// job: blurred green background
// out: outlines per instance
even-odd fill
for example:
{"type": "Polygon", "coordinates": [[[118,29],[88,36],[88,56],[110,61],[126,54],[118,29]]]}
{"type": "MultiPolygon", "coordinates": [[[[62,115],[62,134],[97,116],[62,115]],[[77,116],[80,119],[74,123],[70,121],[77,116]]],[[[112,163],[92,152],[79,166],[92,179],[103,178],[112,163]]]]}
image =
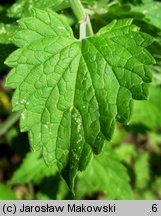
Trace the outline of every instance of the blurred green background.
{"type": "Polygon", "coordinates": [[[11,39],[18,26],[15,20],[30,15],[31,7],[38,7],[44,9],[48,7],[61,14],[69,23],[73,29],[75,36],[78,37],[78,24],[69,7],[68,1],[59,0],[55,1],[51,0],[41,1],[30,1],[24,0],[10,1],[0,1],[0,199],[102,199],[161,199],[161,5],[160,1],[146,0],[141,1],[134,0],[128,1],[82,0],[82,2],[87,9],[91,17],[91,21],[95,32],[103,26],[108,24],[111,20],[129,17],[134,18],[134,23],[138,25],[142,31],[146,32],[154,36],[155,42],[148,48],[157,61],[156,65],[151,66],[153,77],[153,81],[149,88],[149,97],[148,101],[136,101],[134,104],[134,109],[132,118],[128,125],[117,124],[113,138],[111,142],[106,142],[102,154],[94,157],[86,171],[78,174],[75,187],[75,196],[71,193],[55,167],[47,167],[40,156],[40,152],[31,153],[27,133],[20,133],[19,124],[19,119],[20,113],[12,113],[11,99],[13,94],[13,90],[5,88],[5,78],[10,70],[3,63],[7,56],[16,48],[12,43],[11,39]]]}

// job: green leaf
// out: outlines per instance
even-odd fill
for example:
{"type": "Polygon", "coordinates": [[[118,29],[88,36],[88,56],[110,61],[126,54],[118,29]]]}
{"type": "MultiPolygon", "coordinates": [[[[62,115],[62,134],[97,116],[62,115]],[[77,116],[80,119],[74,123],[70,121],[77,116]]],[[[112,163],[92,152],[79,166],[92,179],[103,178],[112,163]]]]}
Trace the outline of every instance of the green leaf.
{"type": "Polygon", "coordinates": [[[135,145],[125,143],[121,143],[121,145],[115,149],[115,152],[120,161],[122,161],[128,164],[132,163],[131,162],[136,156],[137,155],[136,150],[134,146],[135,145]]]}
{"type": "Polygon", "coordinates": [[[66,184],[64,180],[58,174],[54,176],[49,178],[45,178],[41,183],[39,186],[40,189],[36,195],[36,199],[47,200],[61,200],[72,199],[70,198],[75,199],[75,198],[72,193],[68,193],[70,192],[69,189],[66,184]],[[69,195],[71,194],[72,196],[69,195]],[[54,188],[53,186],[54,184],[54,188]]]}
{"type": "Polygon", "coordinates": [[[37,8],[42,9],[51,8],[56,11],[61,10],[69,6],[69,4],[68,0],[34,0],[17,0],[8,10],[8,16],[11,17],[16,18],[25,17],[31,15],[32,11],[33,8],[37,8]]]}
{"type": "Polygon", "coordinates": [[[124,4],[131,3],[135,5],[143,3],[142,2],[142,0],[119,0],[120,2],[124,4]]]}
{"type": "Polygon", "coordinates": [[[21,165],[14,173],[12,177],[11,182],[13,184],[21,184],[31,182],[31,181],[36,183],[41,181],[44,177],[47,177],[55,174],[57,171],[55,167],[47,167],[44,162],[42,158],[41,156],[40,158],[40,152],[33,152],[27,154],[21,165]]]}
{"type": "Polygon", "coordinates": [[[146,99],[147,95],[147,83],[151,81],[151,74],[148,65],[155,62],[153,58],[145,47],[152,43],[152,37],[142,32],[133,24],[131,19],[115,20],[107,26],[103,28],[93,37],[87,38],[82,41],[75,39],[71,29],[61,16],[49,10],[44,11],[37,9],[33,11],[33,16],[29,18],[24,18],[20,20],[20,30],[15,34],[14,39],[15,44],[21,48],[10,55],[6,62],[7,65],[13,68],[6,80],[7,86],[17,89],[13,97],[13,111],[22,110],[21,123],[21,131],[29,131],[29,136],[32,147],[36,150],[42,150],[43,156],[47,164],[51,165],[57,163],[60,169],[69,186],[73,189],[75,175],[77,171],[85,169],[91,157],[91,151],[96,154],[100,153],[105,138],[110,140],[114,130],[115,118],[124,123],[129,121],[132,109],[133,99],[146,99]]]}
{"type": "Polygon", "coordinates": [[[132,125],[139,124],[145,125],[146,127],[150,129],[155,130],[159,127],[161,127],[161,105],[160,101],[161,95],[161,88],[158,86],[151,86],[150,88],[150,92],[148,101],[139,101],[141,102],[135,101],[134,108],[134,110],[130,124],[132,125]]]}
{"type": "Polygon", "coordinates": [[[81,198],[86,195],[87,196],[92,196],[94,193],[103,192],[105,196],[105,198],[110,199],[131,199],[132,197],[132,192],[129,183],[129,178],[127,172],[125,168],[118,159],[113,151],[109,149],[104,149],[104,151],[101,155],[97,156],[94,157],[94,158],[87,168],[83,173],[79,174],[79,178],[76,186],[76,196],[78,196],[78,199],[81,198]]]}
{"type": "Polygon", "coordinates": [[[17,28],[17,26],[13,24],[8,24],[0,23],[0,44],[8,44],[12,43],[11,40],[12,37],[17,28]]]}
{"type": "Polygon", "coordinates": [[[138,157],[134,166],[135,174],[136,178],[135,176],[135,182],[136,180],[135,184],[136,188],[141,189],[143,189],[147,187],[150,179],[150,172],[149,161],[149,157],[148,153],[144,153],[144,154],[138,156],[138,157]]]}
{"type": "Polygon", "coordinates": [[[1,183],[0,184],[0,200],[16,200],[16,197],[13,191],[7,186],[1,183]]]}
{"type": "Polygon", "coordinates": [[[153,184],[152,183],[152,188],[155,192],[156,193],[160,196],[159,197],[161,196],[161,176],[160,176],[156,177],[156,178],[153,184]]]}
{"type": "Polygon", "coordinates": [[[148,189],[147,189],[142,192],[138,191],[137,195],[136,193],[134,199],[137,200],[155,200],[159,198],[153,193],[154,192],[150,189],[152,188],[148,189]]]}
{"type": "MultiPolygon", "coordinates": [[[[159,154],[160,154],[160,133],[158,132],[159,130],[155,131],[150,131],[148,134],[148,147],[151,148],[156,155],[159,154]]],[[[157,162],[157,159],[156,160],[157,162]]]]}
{"type": "Polygon", "coordinates": [[[152,68],[154,72],[153,75],[153,83],[157,85],[161,85],[161,51],[160,53],[161,47],[161,37],[158,37],[156,34],[156,38],[157,38],[153,44],[149,47],[150,49],[150,51],[154,57],[156,61],[156,64],[151,66],[153,67],[152,68]]]}

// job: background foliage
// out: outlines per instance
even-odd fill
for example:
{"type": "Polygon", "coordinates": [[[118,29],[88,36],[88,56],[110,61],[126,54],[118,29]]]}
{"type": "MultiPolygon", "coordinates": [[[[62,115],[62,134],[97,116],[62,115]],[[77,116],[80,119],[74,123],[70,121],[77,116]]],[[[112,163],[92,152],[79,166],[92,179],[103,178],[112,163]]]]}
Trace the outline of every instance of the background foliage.
{"type": "Polygon", "coordinates": [[[77,176],[75,188],[75,196],[71,193],[55,167],[47,167],[40,156],[40,152],[30,152],[29,144],[27,134],[19,132],[19,113],[11,113],[11,99],[13,92],[4,86],[5,79],[9,69],[3,63],[7,56],[16,48],[12,43],[12,36],[18,27],[16,20],[29,15],[33,7],[44,9],[48,7],[61,14],[64,19],[70,24],[76,37],[78,37],[78,26],[77,21],[71,11],[68,0],[47,0],[39,1],[33,0],[29,1],[25,0],[19,0],[15,1],[1,1],[0,8],[0,199],[161,199],[161,102],[161,22],[161,2],[150,0],[129,0],[124,1],[90,0],[91,1],[82,0],[82,2],[89,12],[95,33],[102,27],[106,25],[114,19],[127,18],[134,18],[134,23],[140,27],[142,31],[150,34],[155,38],[155,42],[148,48],[156,60],[156,64],[151,66],[153,74],[153,81],[149,90],[149,101],[135,101],[132,119],[128,125],[118,124],[111,142],[106,142],[102,154],[93,158],[86,170],[77,176]]]}

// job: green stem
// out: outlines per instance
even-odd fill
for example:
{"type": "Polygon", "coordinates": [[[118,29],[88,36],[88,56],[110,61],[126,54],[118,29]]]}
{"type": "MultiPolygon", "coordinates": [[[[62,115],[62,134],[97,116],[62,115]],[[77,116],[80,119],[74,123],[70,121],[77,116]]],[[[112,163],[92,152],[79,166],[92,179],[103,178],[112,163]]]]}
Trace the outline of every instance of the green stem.
{"type": "MultiPolygon", "coordinates": [[[[79,20],[81,26],[82,24],[83,26],[82,30],[83,28],[84,30],[84,25],[86,25],[86,34],[87,36],[91,36],[93,35],[93,31],[89,16],[87,12],[85,10],[80,0],[70,0],[70,4],[73,11],[73,12],[78,20],[79,20]]],[[[80,36],[81,38],[81,28],[80,30],[80,36]]],[[[82,34],[83,36],[84,34],[84,33],[82,34]]]]}
{"type": "Polygon", "coordinates": [[[3,122],[0,126],[0,136],[4,135],[16,122],[20,117],[21,112],[15,112],[11,114],[8,119],[3,122]]]}

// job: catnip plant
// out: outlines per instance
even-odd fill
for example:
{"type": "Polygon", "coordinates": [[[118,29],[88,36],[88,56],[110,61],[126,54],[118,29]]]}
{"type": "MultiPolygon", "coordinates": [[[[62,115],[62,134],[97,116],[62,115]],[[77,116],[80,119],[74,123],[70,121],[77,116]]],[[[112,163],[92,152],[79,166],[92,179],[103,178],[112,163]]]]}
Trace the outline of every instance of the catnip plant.
{"type": "MultiPolygon", "coordinates": [[[[23,1],[25,5],[16,12],[18,19],[18,27],[13,25],[14,33],[11,38],[12,42],[17,48],[6,60],[4,63],[12,69],[9,73],[6,79],[6,87],[15,89],[12,100],[12,109],[21,115],[20,120],[20,127],[22,132],[28,132],[31,146],[34,151],[40,151],[45,163],[49,166],[57,166],[59,171],[72,191],[74,192],[74,182],[77,172],[85,170],[94,155],[100,154],[104,145],[108,145],[104,140],[111,140],[115,127],[117,121],[121,123],[126,124],[130,121],[132,114],[134,100],[143,100],[147,99],[148,93],[148,85],[152,80],[151,65],[155,64],[155,60],[147,48],[153,43],[154,39],[151,35],[143,31],[134,23],[132,18],[121,18],[116,16],[110,23],[103,24],[97,32],[97,28],[90,16],[92,16],[90,9],[85,8],[89,1],[71,0],[66,1],[60,0],[33,1],[33,8],[27,8],[27,1],[23,1]],[[70,21],[61,13],[65,8],[69,8],[77,21],[77,35],[70,25],[70,21]]],[[[104,12],[107,1],[93,1],[98,3],[98,10],[100,14],[104,12]]],[[[11,18],[18,9],[15,5],[8,10],[11,18]]],[[[109,149],[105,154],[104,158],[108,160],[109,149]]]]}

